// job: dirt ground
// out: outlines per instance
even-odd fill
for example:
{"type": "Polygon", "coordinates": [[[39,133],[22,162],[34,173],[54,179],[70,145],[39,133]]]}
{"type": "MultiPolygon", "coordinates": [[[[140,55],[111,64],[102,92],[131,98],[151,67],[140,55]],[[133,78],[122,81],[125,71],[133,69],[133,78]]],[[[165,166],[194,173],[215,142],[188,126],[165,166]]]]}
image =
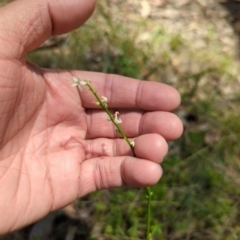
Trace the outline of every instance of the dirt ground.
{"type": "Polygon", "coordinates": [[[224,47],[223,51],[226,51],[231,54],[235,55],[238,47],[238,39],[240,35],[240,1],[236,0],[168,0],[129,0],[127,1],[116,0],[109,2],[112,8],[112,16],[116,16],[116,18],[121,18],[126,21],[128,21],[136,19],[136,14],[141,16],[143,18],[150,18],[160,23],[170,31],[175,32],[184,32],[186,39],[194,41],[195,47],[200,49],[207,46],[205,37],[209,24],[213,24],[215,27],[215,33],[219,39],[223,42],[224,47]],[[121,12],[119,12],[119,6],[121,6],[121,12]],[[127,18],[123,17],[127,15],[127,18]]]}

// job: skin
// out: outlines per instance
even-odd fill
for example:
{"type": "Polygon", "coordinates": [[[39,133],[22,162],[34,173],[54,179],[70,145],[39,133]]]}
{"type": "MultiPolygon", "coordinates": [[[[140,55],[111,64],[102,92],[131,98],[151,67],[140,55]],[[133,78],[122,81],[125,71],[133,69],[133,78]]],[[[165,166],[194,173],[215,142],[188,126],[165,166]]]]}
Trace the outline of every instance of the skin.
{"type": "Polygon", "coordinates": [[[167,141],[177,139],[182,134],[182,124],[178,117],[170,112],[180,104],[180,96],[174,88],[160,83],[145,82],[120,76],[92,72],[74,71],[61,71],[42,69],[26,60],[27,53],[40,45],[50,36],[68,32],[82,25],[91,15],[95,6],[94,0],[34,0],[18,0],[0,9],[0,210],[1,214],[0,235],[23,227],[45,216],[50,212],[63,207],[72,202],[76,199],[97,190],[128,185],[142,187],[153,185],[159,181],[162,171],[159,164],[168,151],[167,141]],[[113,112],[118,111],[123,122],[121,126],[127,135],[135,141],[135,150],[137,158],[132,157],[129,147],[116,133],[111,122],[106,121],[106,114],[93,103],[94,98],[91,92],[86,88],[79,94],[76,88],[71,87],[73,76],[89,80],[100,96],[105,96],[109,99],[108,106],[113,112]]]}

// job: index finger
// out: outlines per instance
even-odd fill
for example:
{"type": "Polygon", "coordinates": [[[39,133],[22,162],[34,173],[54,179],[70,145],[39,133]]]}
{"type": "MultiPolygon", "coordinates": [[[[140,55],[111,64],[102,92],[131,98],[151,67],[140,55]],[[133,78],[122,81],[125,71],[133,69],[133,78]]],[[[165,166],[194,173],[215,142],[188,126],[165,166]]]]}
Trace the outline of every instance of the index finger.
{"type": "MultiPolygon", "coordinates": [[[[109,108],[137,108],[150,111],[171,111],[178,107],[180,103],[180,96],[177,90],[170,86],[162,83],[145,81],[140,81],[132,78],[111,74],[107,74],[92,72],[72,71],[71,73],[82,80],[89,80],[92,86],[97,92],[99,96],[105,96],[108,100],[108,104],[109,108]]],[[[81,97],[82,103],[84,108],[97,108],[96,104],[94,104],[95,98],[91,92],[87,89],[87,91],[85,87],[81,93],[81,97]]]]}

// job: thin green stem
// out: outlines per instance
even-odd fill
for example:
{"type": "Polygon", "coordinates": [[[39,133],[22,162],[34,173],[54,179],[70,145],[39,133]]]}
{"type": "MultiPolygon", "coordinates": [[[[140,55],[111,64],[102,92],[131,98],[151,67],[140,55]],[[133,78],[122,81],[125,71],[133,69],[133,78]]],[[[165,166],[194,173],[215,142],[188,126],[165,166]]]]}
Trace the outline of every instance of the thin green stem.
{"type": "MultiPolygon", "coordinates": [[[[97,100],[97,104],[101,106],[104,109],[108,116],[110,121],[115,125],[117,133],[118,132],[119,132],[126,142],[127,142],[131,149],[133,156],[136,156],[134,149],[134,147],[132,143],[128,138],[124,132],[121,128],[118,123],[116,123],[114,118],[112,114],[110,112],[106,103],[101,100],[96,91],[91,85],[89,81],[86,81],[86,85],[93,94],[97,100]]],[[[146,192],[147,202],[147,227],[146,240],[151,240],[152,235],[150,227],[151,227],[151,204],[153,193],[150,187],[148,187],[146,188],[147,194],[146,192]]]]}
{"type": "Polygon", "coordinates": [[[146,194],[147,200],[147,229],[146,240],[150,240],[152,236],[150,229],[151,225],[151,204],[153,192],[152,192],[150,187],[148,187],[146,188],[147,192],[147,196],[146,194]]]}
{"type": "Polygon", "coordinates": [[[134,148],[132,144],[126,135],[121,128],[118,123],[115,123],[113,115],[112,115],[108,109],[107,105],[104,103],[102,101],[98,95],[95,89],[94,90],[89,82],[86,83],[86,84],[91,92],[93,93],[97,100],[97,101],[102,108],[104,109],[108,116],[110,121],[115,125],[117,133],[118,131],[124,139],[128,144],[130,147],[134,157],[135,155],[136,157],[134,150],[134,148]]]}

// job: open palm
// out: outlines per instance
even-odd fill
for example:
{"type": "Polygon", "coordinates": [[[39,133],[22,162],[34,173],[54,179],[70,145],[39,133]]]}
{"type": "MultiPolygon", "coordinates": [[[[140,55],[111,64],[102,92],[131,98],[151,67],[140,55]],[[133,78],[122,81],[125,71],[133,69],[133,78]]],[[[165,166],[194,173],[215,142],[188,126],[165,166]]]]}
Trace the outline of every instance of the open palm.
{"type": "Polygon", "coordinates": [[[180,136],[182,129],[181,121],[174,115],[168,112],[178,106],[180,99],[178,93],[172,88],[163,84],[138,81],[120,76],[78,71],[58,71],[42,69],[35,65],[26,61],[27,53],[37,47],[52,34],[61,34],[80,26],[90,15],[94,8],[94,1],[65,1],[19,0],[0,9],[0,185],[0,207],[1,217],[0,234],[17,229],[33,222],[49,213],[70,203],[77,198],[99,189],[128,185],[137,186],[146,186],[154,184],[158,181],[161,175],[161,169],[159,163],[167,152],[167,144],[165,140],[172,140],[180,136]],[[118,136],[111,122],[106,121],[106,114],[96,107],[93,102],[94,98],[87,88],[79,94],[76,88],[71,87],[73,76],[89,80],[100,95],[108,97],[110,109],[120,111],[123,129],[128,136],[134,139],[137,158],[131,157],[131,152],[127,144],[118,136]],[[70,11],[72,16],[64,17],[70,11]]]}

